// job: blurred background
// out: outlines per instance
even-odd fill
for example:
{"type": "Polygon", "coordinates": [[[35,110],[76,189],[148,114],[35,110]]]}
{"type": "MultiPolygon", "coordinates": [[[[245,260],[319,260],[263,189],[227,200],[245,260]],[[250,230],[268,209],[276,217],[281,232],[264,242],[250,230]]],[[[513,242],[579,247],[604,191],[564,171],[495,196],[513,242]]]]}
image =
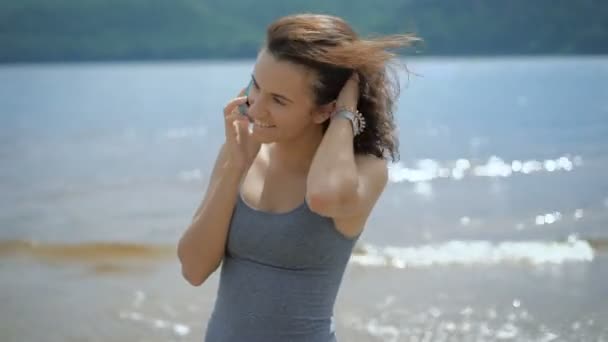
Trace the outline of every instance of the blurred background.
{"type": "Polygon", "coordinates": [[[362,36],[413,32],[425,41],[398,53],[411,72],[400,71],[402,85],[396,118],[399,129],[401,159],[391,165],[390,180],[350,261],[336,305],[336,327],[340,341],[608,341],[608,260],[608,57],[608,2],[588,0],[478,0],[280,1],[40,0],[5,0],[0,3],[0,341],[201,341],[217,290],[217,273],[200,287],[191,287],[182,279],[174,247],[203,196],[212,164],[223,138],[221,108],[246,85],[267,26],[280,16],[305,11],[343,16],[362,36]]]}

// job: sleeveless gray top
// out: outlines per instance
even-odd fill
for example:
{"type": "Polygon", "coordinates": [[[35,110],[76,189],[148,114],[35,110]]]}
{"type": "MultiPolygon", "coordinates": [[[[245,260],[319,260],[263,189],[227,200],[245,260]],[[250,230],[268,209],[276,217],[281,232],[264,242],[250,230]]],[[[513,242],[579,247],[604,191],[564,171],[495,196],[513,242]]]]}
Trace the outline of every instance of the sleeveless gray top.
{"type": "Polygon", "coordinates": [[[337,231],[332,219],[318,215],[310,210],[305,201],[298,207],[286,213],[272,213],[253,209],[239,194],[229,229],[226,250],[221,267],[218,292],[205,335],[205,342],[300,342],[336,342],[333,309],[345,269],[356,241],[360,236],[350,239],[337,231]]]}

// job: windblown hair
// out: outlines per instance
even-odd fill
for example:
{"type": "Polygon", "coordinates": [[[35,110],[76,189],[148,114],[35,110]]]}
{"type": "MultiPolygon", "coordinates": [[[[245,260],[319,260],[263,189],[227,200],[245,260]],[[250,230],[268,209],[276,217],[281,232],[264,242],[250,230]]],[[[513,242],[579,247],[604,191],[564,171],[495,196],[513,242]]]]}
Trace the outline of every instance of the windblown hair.
{"type": "MultiPolygon", "coordinates": [[[[395,35],[366,39],[360,38],[346,21],[336,16],[304,13],[286,16],[278,19],[267,28],[265,47],[278,60],[287,61],[310,68],[317,74],[317,81],[312,85],[316,105],[320,106],[329,103],[337,98],[341,90],[353,73],[359,73],[359,95],[358,109],[363,115],[366,122],[366,128],[361,134],[355,137],[354,144],[355,154],[371,154],[381,158],[389,158],[395,161],[399,159],[399,146],[393,112],[395,102],[399,95],[399,81],[389,77],[390,65],[396,55],[387,50],[392,48],[407,47],[419,39],[413,35],[395,35]]],[[[328,121],[324,125],[325,130],[328,125],[328,121]]]]}

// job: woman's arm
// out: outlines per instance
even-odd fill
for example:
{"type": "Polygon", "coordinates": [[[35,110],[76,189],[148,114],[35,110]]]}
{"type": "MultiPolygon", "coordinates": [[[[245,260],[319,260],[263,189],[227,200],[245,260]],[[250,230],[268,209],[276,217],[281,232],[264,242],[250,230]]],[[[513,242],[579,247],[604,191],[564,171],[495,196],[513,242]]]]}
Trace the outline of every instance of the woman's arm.
{"type": "MultiPolygon", "coordinates": [[[[317,150],[308,175],[306,196],[309,207],[314,211],[324,216],[340,219],[352,219],[356,221],[364,220],[371,210],[384,189],[388,179],[388,173],[387,162],[383,159],[372,156],[354,156],[352,127],[348,120],[334,118],[330,124],[320,145],[317,150]]],[[[356,223],[352,229],[356,230],[358,225],[356,223]]]]}
{"type": "MultiPolygon", "coordinates": [[[[352,125],[350,121],[338,116],[330,119],[330,123],[317,150],[308,174],[306,199],[310,208],[318,214],[336,219],[340,230],[347,235],[356,235],[365,221],[383,190],[387,182],[388,174],[387,164],[385,160],[372,156],[356,156],[354,150],[352,125]]],[[[358,100],[358,86],[356,76],[349,80],[340,94],[336,102],[336,107],[356,108],[358,100]]]]}
{"type": "Polygon", "coordinates": [[[307,181],[307,192],[306,196],[309,206],[314,209],[318,210],[327,216],[331,216],[332,210],[326,210],[338,204],[344,203],[355,194],[358,186],[358,171],[354,154],[352,125],[348,120],[340,118],[332,119],[316,152],[309,171],[307,181]]]}
{"type": "Polygon", "coordinates": [[[191,284],[195,286],[201,285],[219,266],[224,256],[230,221],[239,194],[239,190],[242,179],[258,152],[260,145],[251,139],[247,128],[248,120],[235,111],[236,107],[245,102],[246,97],[240,97],[230,102],[224,109],[226,140],[218,154],[203,201],[197,209],[190,225],[179,240],[177,253],[180,261],[184,278],[191,284]]]}
{"type": "Polygon", "coordinates": [[[239,184],[244,173],[226,163],[225,149],[223,147],[219,154],[203,200],[196,212],[191,223],[180,239],[178,245],[178,257],[181,263],[183,276],[191,285],[200,286],[220,265],[224,254],[230,220],[237,199],[239,184]]]}

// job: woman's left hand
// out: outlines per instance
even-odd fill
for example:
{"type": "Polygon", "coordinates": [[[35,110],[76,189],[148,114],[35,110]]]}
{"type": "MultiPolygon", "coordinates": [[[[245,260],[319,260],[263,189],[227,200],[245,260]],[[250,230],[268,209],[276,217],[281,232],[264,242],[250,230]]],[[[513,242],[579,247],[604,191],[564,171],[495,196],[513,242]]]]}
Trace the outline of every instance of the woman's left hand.
{"type": "Polygon", "coordinates": [[[337,98],[336,103],[336,108],[346,107],[351,109],[356,110],[357,108],[359,97],[359,77],[357,72],[354,72],[353,74],[345,84],[337,98]]]}

